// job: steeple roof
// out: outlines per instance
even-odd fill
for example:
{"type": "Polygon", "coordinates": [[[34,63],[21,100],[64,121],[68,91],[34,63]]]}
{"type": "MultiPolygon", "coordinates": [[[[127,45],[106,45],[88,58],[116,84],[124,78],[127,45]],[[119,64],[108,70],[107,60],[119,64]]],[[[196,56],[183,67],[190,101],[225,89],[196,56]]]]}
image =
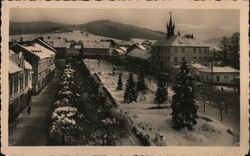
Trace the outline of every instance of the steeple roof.
{"type": "Polygon", "coordinates": [[[167,39],[174,35],[175,24],[172,19],[172,12],[168,12],[170,13],[170,19],[168,23],[167,24],[167,38],[166,36],[167,39]]]}

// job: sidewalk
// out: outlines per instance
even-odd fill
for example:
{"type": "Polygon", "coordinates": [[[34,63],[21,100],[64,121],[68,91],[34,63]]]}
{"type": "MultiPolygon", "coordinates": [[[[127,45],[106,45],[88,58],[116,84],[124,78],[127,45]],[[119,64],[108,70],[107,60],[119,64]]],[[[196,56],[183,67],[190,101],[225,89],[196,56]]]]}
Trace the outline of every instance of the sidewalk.
{"type": "Polygon", "coordinates": [[[48,145],[48,134],[50,123],[50,111],[51,107],[54,102],[58,84],[59,82],[59,78],[53,78],[38,95],[32,96],[31,103],[31,113],[29,116],[26,108],[16,119],[16,120],[9,125],[9,145],[12,146],[44,146],[48,145]]]}

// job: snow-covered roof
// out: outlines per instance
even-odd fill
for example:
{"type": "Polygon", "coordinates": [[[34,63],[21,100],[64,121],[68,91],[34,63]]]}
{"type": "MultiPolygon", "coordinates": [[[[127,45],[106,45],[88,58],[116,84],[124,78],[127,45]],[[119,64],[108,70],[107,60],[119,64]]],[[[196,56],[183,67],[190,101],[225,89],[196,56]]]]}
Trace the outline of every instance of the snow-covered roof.
{"type": "Polygon", "coordinates": [[[83,47],[86,48],[101,49],[109,49],[110,47],[110,42],[101,42],[97,41],[99,42],[95,41],[97,42],[93,41],[92,42],[90,41],[88,42],[83,42],[83,47]]]}
{"type": "Polygon", "coordinates": [[[174,35],[176,36],[173,36],[168,39],[164,40],[160,40],[153,44],[152,46],[176,46],[181,47],[179,46],[188,47],[208,47],[210,46],[206,44],[199,41],[195,39],[187,38],[183,36],[178,35],[174,35]]]}
{"type": "Polygon", "coordinates": [[[81,49],[82,47],[82,45],[80,44],[76,44],[75,47],[75,49],[81,49]]]}
{"type": "Polygon", "coordinates": [[[203,69],[208,68],[208,67],[201,64],[192,62],[193,63],[187,64],[191,66],[191,68],[199,69],[203,69]]]}
{"type": "Polygon", "coordinates": [[[123,46],[130,46],[134,44],[132,41],[126,41],[122,40],[115,43],[117,44],[115,45],[120,46],[118,45],[123,46]]]}
{"type": "Polygon", "coordinates": [[[127,52],[122,49],[120,48],[115,48],[115,51],[119,53],[119,55],[123,55],[127,52]]]}
{"type": "MultiPolygon", "coordinates": [[[[228,66],[224,66],[226,67],[213,67],[213,73],[239,73],[239,70],[233,68],[228,66]]],[[[212,71],[211,68],[204,68],[206,69],[201,69],[198,71],[203,72],[209,72],[210,73],[212,71]]]]}
{"type": "Polygon", "coordinates": [[[55,53],[49,49],[46,48],[40,45],[41,44],[33,43],[35,44],[27,45],[23,45],[19,44],[19,46],[20,46],[29,52],[35,55],[41,59],[47,58],[55,56],[55,53]]]}
{"type": "Polygon", "coordinates": [[[144,46],[140,44],[136,44],[136,46],[142,50],[147,50],[144,46]]]}
{"type": "Polygon", "coordinates": [[[53,47],[58,48],[66,48],[67,46],[65,39],[63,38],[57,39],[59,38],[53,38],[47,39],[49,38],[44,38],[45,42],[47,42],[53,46],[53,47]]]}
{"type": "Polygon", "coordinates": [[[9,73],[12,74],[22,71],[22,68],[21,68],[15,63],[11,60],[9,60],[9,73]]]}
{"type": "Polygon", "coordinates": [[[157,40],[143,39],[139,38],[131,38],[131,40],[133,43],[137,43],[141,44],[145,43],[150,44],[155,44],[153,43],[157,42],[157,40]]]}
{"type": "Polygon", "coordinates": [[[135,38],[131,38],[131,41],[134,43],[139,43],[140,44],[146,40],[147,39],[135,38]]]}
{"type": "Polygon", "coordinates": [[[30,70],[32,70],[32,67],[28,62],[24,60],[24,68],[30,70]]]}
{"type": "Polygon", "coordinates": [[[40,43],[41,43],[43,47],[44,45],[47,49],[48,48],[53,51],[56,52],[55,48],[50,44],[39,38],[38,38],[33,41],[39,44],[40,43]],[[39,42],[36,42],[37,41],[39,42]]]}
{"type": "Polygon", "coordinates": [[[129,51],[127,55],[133,57],[135,57],[143,59],[149,59],[151,55],[150,51],[146,50],[143,50],[139,48],[133,48],[133,49],[129,51]]]}
{"type": "Polygon", "coordinates": [[[126,52],[127,50],[127,48],[122,46],[119,46],[118,48],[126,52]]]}

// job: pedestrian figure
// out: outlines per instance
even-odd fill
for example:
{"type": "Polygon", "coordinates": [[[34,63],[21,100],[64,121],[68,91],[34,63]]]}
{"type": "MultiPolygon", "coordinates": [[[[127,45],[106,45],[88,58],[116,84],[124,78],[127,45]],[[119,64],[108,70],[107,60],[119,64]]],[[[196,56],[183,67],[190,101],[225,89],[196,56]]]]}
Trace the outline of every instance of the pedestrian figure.
{"type": "Polygon", "coordinates": [[[98,69],[100,65],[100,58],[98,61],[98,69]]]}
{"type": "Polygon", "coordinates": [[[29,116],[31,112],[31,106],[28,106],[27,112],[29,116]]]}

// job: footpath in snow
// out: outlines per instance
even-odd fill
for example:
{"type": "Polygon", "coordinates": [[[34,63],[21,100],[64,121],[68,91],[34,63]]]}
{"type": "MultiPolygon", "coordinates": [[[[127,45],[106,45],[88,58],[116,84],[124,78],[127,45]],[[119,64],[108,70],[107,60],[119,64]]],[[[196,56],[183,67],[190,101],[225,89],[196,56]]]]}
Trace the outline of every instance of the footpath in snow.
{"type": "MultiPolygon", "coordinates": [[[[98,66],[98,60],[86,59],[85,58],[84,62],[91,72],[92,74],[96,73],[99,77],[102,83],[107,89],[111,94],[117,103],[119,111],[125,112],[132,121],[137,128],[140,129],[143,134],[149,135],[151,143],[154,145],[161,146],[167,145],[168,146],[179,146],[177,145],[186,146],[238,146],[239,142],[239,132],[236,130],[226,125],[219,121],[217,117],[214,118],[213,113],[216,110],[208,107],[207,111],[209,113],[203,114],[201,109],[199,116],[203,117],[204,116],[213,120],[211,121],[213,122],[200,118],[196,121],[198,122],[193,131],[189,131],[184,129],[180,131],[174,130],[171,126],[171,114],[172,110],[170,106],[171,106],[173,91],[169,86],[168,91],[168,99],[166,103],[162,105],[165,109],[151,109],[157,106],[153,101],[155,93],[157,87],[156,82],[145,79],[145,83],[146,82],[149,89],[145,94],[139,94],[137,102],[133,102],[129,104],[124,103],[123,100],[124,90],[120,91],[116,90],[117,87],[118,75],[121,72],[123,73],[122,78],[124,88],[128,77],[128,72],[124,71],[120,71],[118,67],[116,67],[115,75],[113,72],[113,65],[106,63],[108,62],[100,61],[98,66]],[[156,136],[162,135],[161,141],[156,141],[156,136]]],[[[137,80],[137,75],[135,75],[133,80],[137,80]]],[[[228,122],[231,121],[228,119],[224,119],[228,122]]]]}

